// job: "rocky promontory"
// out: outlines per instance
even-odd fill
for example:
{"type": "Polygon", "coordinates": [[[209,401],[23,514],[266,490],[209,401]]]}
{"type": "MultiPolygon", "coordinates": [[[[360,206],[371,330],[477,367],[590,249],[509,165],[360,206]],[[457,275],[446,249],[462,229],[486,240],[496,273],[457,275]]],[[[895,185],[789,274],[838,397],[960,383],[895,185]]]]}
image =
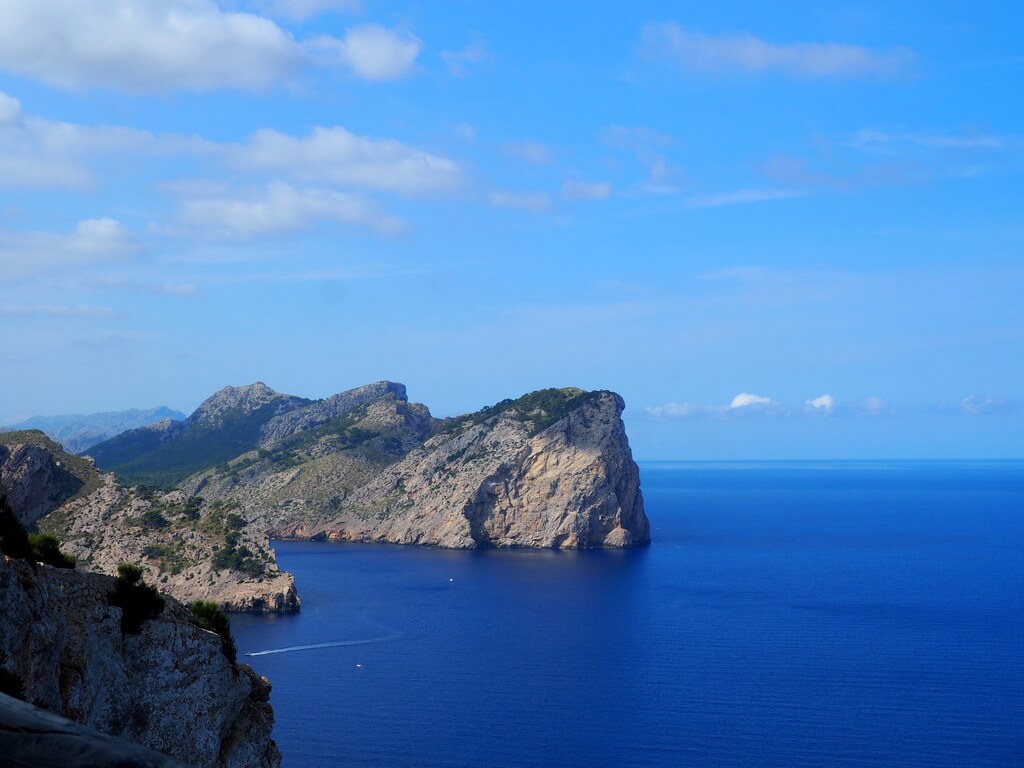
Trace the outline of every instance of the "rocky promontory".
{"type": "MultiPolygon", "coordinates": [[[[640,546],[651,541],[639,480],[621,416],[625,403],[613,392],[569,388],[539,390],[456,418],[436,419],[425,405],[408,401],[405,385],[382,381],[316,400],[278,393],[263,383],[225,388],[211,396],[186,420],[164,422],[126,432],[89,450],[92,459],[67,456],[51,443],[52,466],[84,461],[83,481],[60,499],[39,503],[25,521],[58,536],[84,567],[113,574],[120,562],[139,562],[157,587],[183,600],[212,599],[228,610],[296,611],[300,603],[292,575],[279,570],[269,537],[419,544],[453,548],[532,547],[573,549],[640,546]]],[[[6,463],[11,480],[33,475],[10,458],[6,463]]],[[[0,436],[18,457],[18,432],[0,436]]]]}

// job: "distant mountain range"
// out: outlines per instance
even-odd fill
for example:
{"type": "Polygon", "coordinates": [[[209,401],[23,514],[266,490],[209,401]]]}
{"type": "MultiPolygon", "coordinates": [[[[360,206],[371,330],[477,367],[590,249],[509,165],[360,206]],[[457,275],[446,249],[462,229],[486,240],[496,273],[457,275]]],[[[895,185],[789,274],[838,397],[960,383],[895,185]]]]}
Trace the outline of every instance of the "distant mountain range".
{"type": "Polygon", "coordinates": [[[131,409],[122,411],[87,414],[73,414],[53,416],[37,416],[0,428],[0,431],[40,430],[59,443],[70,453],[82,453],[92,446],[130,430],[151,425],[165,420],[178,421],[185,419],[185,414],[164,406],[147,409],[131,409]]]}

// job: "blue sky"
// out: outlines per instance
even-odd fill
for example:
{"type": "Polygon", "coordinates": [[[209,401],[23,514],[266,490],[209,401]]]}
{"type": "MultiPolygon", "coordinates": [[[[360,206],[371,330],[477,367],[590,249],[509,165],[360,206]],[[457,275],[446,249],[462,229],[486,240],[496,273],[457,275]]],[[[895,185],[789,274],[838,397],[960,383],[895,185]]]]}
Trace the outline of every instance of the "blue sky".
{"type": "Polygon", "coordinates": [[[188,411],[222,385],[262,380],[282,391],[318,397],[381,378],[400,380],[438,415],[459,413],[540,387],[573,385],[620,391],[635,452],[641,458],[1021,457],[1024,453],[1024,108],[1023,13],[1015,3],[668,3],[425,3],[366,0],[0,0],[0,424],[23,416],[166,405],[188,411]]]}

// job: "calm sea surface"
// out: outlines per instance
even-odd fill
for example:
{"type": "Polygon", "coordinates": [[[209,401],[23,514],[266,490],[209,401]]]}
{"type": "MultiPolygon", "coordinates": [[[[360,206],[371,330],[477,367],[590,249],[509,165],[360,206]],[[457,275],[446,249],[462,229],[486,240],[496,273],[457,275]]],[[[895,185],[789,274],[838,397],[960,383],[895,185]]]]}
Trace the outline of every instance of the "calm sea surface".
{"type": "Polygon", "coordinates": [[[655,543],[648,549],[620,552],[450,551],[395,546],[278,542],[280,566],[294,573],[304,606],[298,616],[232,618],[240,653],[275,651],[245,659],[274,684],[275,731],[287,768],[354,766],[1024,766],[1024,462],[645,464],[641,478],[655,543]]]}

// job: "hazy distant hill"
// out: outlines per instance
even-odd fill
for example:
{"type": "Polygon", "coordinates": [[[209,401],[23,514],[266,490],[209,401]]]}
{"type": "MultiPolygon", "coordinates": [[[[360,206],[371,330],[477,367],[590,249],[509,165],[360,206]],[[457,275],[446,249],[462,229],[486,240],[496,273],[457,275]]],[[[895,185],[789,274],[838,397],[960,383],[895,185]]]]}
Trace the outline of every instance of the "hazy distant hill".
{"type": "Polygon", "coordinates": [[[91,446],[133,429],[150,425],[165,420],[179,421],[185,419],[185,414],[163,406],[149,409],[131,409],[123,411],[97,413],[85,415],[75,414],[52,416],[36,416],[5,427],[0,427],[0,431],[41,430],[71,453],[81,453],[91,446]]]}

